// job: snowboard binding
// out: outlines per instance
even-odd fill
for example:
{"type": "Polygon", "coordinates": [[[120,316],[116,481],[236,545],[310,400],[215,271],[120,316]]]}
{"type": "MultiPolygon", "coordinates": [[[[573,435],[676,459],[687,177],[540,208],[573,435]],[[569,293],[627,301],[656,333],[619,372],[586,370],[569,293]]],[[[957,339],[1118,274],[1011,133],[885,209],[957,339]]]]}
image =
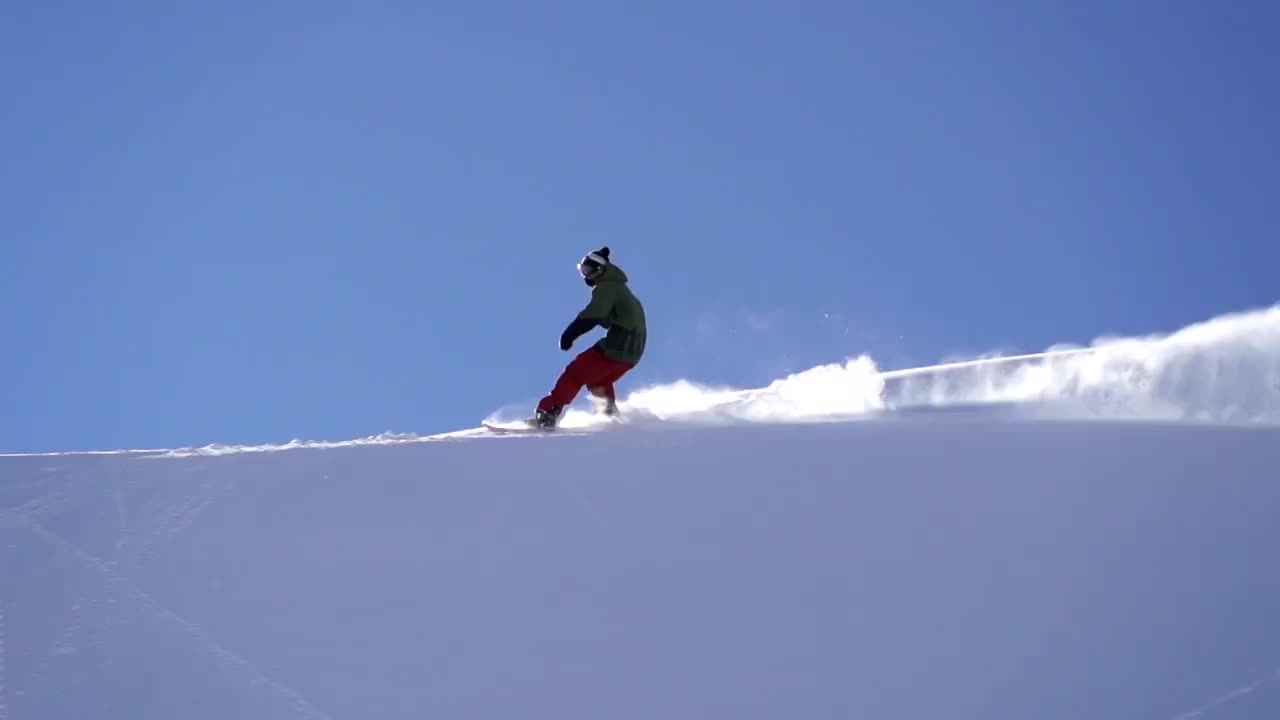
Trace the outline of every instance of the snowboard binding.
{"type": "Polygon", "coordinates": [[[535,416],[528,421],[531,427],[549,431],[556,428],[564,409],[563,405],[550,408],[537,410],[535,416]]]}
{"type": "MultiPolygon", "coordinates": [[[[529,427],[546,431],[551,431],[557,428],[565,410],[565,406],[554,406],[549,408],[536,410],[535,415],[526,421],[529,427]]],[[[616,402],[613,398],[608,398],[592,395],[594,413],[613,419],[619,418],[619,409],[616,402]]]]}

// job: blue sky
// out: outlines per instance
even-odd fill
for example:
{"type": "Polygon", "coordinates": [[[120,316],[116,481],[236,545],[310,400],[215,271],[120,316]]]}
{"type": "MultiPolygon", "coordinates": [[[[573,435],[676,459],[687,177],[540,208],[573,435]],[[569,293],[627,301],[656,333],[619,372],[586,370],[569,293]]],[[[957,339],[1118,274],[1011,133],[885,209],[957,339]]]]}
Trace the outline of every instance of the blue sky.
{"type": "Polygon", "coordinates": [[[1277,302],[1276,198],[1280,197],[1279,9],[1268,3],[907,3],[396,3],[20,3],[0,15],[0,121],[5,161],[0,168],[0,298],[9,350],[0,359],[0,451],[32,451],[348,438],[387,430],[429,432],[472,426],[498,406],[535,403],[570,357],[557,348],[558,333],[588,297],[573,267],[583,252],[608,243],[649,310],[651,350],[627,386],[685,378],[745,386],[866,351],[886,368],[926,364],[956,353],[1030,349],[1107,334],[1161,332],[1230,311],[1277,302]]]}

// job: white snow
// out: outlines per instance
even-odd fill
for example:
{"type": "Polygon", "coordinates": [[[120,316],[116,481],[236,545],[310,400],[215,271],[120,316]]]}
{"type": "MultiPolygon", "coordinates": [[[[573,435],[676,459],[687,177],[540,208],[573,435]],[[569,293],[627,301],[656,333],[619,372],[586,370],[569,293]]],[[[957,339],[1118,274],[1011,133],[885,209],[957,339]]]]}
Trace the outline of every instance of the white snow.
{"type": "Polygon", "coordinates": [[[849,418],[869,413],[968,406],[1000,406],[1024,416],[1280,424],[1280,306],[1224,316],[1168,335],[1139,338],[1102,338],[1086,348],[1057,347],[1044,352],[1006,358],[990,357],[913,369],[881,372],[868,355],[820,367],[776,381],[766,388],[746,391],[713,390],[685,382],[641,391],[629,398],[629,406],[669,420],[712,418],[770,422],[849,418]]]}
{"type": "Polygon", "coordinates": [[[600,425],[581,412],[569,417],[577,434],[491,437],[476,429],[426,436],[393,433],[355,440],[128,452],[0,457],[0,720],[28,718],[828,718],[1148,718],[1280,718],[1280,373],[1280,309],[1222,317],[1163,337],[1114,339],[1017,358],[980,358],[927,368],[881,371],[870,358],[855,358],[747,390],[679,383],[637,391],[627,398],[628,425],[600,425]]]}

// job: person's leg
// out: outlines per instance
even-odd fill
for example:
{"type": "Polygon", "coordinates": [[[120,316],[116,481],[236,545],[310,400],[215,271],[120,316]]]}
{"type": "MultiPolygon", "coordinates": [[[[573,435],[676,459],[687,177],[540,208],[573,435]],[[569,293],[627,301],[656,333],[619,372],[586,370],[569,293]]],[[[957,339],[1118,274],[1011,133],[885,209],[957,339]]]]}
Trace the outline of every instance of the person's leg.
{"type": "Polygon", "coordinates": [[[539,414],[549,413],[557,419],[562,409],[572,403],[584,385],[591,389],[592,394],[597,394],[597,389],[608,398],[613,398],[613,382],[632,367],[612,359],[594,347],[582,352],[565,368],[550,393],[539,401],[537,408],[539,414]]]}
{"type": "Polygon", "coordinates": [[[592,400],[593,410],[596,414],[611,415],[617,415],[616,399],[611,385],[594,385],[587,388],[590,394],[592,400]]]}
{"type": "Polygon", "coordinates": [[[590,369],[596,359],[592,355],[599,355],[598,351],[590,348],[581,353],[572,361],[568,364],[556,382],[549,394],[540,400],[537,406],[538,412],[554,412],[558,414],[559,410],[573,402],[581,388],[591,376],[590,369]]]}
{"type": "Polygon", "coordinates": [[[615,383],[635,366],[605,357],[599,368],[599,374],[593,378],[587,388],[593,397],[597,399],[597,410],[612,416],[617,413],[615,383]]]}

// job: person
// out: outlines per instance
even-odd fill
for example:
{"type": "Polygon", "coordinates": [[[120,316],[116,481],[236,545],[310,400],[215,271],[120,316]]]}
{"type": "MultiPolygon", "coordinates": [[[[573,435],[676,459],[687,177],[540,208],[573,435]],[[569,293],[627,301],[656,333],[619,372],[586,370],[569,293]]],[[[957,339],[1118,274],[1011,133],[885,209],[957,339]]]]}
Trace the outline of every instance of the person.
{"type": "Polygon", "coordinates": [[[548,395],[541,399],[530,423],[544,429],[551,429],[557,426],[566,407],[571,404],[585,385],[598,410],[611,416],[617,416],[615,383],[638,364],[644,353],[647,339],[646,321],[643,305],[628,286],[628,275],[610,260],[610,250],[607,246],[586,254],[578,264],[578,270],[586,285],[592,288],[590,302],[565,329],[560,339],[560,349],[567,352],[579,337],[599,325],[607,330],[606,335],[574,358],[567,366],[548,395]]]}

